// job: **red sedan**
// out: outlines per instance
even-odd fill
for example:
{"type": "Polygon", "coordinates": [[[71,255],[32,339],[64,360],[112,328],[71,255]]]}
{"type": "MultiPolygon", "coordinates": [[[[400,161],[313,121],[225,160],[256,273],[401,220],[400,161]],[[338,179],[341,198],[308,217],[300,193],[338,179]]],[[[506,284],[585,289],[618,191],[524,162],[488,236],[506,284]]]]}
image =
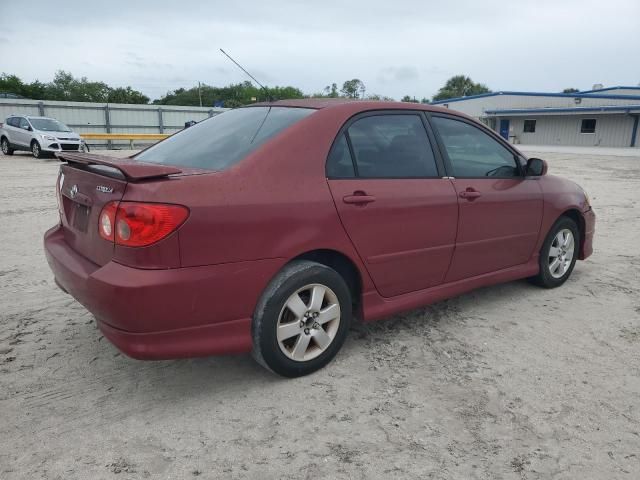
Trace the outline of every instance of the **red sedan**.
{"type": "Polygon", "coordinates": [[[544,287],[556,287],[568,280],[576,261],[591,255],[595,218],[585,191],[572,182],[547,174],[544,160],[529,159],[482,124],[451,110],[408,103],[301,100],[273,102],[232,110],[201,122],[127,159],[64,151],[58,183],[59,223],[45,234],[45,253],[58,285],[93,313],[103,334],[125,353],[139,359],[160,359],[249,352],[264,366],[281,375],[293,377],[310,373],[326,365],[341,348],[353,320],[372,321],[495,283],[527,278],[544,287]]]}

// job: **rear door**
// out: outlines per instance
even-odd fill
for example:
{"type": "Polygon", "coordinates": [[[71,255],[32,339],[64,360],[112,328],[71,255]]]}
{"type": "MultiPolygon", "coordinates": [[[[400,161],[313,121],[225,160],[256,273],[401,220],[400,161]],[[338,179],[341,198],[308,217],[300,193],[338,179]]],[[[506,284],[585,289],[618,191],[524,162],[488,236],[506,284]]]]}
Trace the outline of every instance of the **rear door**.
{"type": "Polygon", "coordinates": [[[517,155],[505,145],[470,121],[439,114],[429,116],[439,142],[446,166],[458,195],[459,208],[458,231],[454,256],[446,281],[450,282],[526,263],[534,252],[542,220],[543,202],[541,189],[536,178],[525,178],[517,155]]]}
{"type": "Polygon", "coordinates": [[[11,130],[10,136],[11,143],[22,146],[22,147],[29,146],[31,137],[31,133],[27,129],[29,126],[29,124],[25,117],[14,117],[13,121],[14,126],[11,130]]]}
{"type": "Polygon", "coordinates": [[[112,201],[120,200],[123,196],[127,183],[124,179],[114,178],[100,173],[100,169],[105,167],[74,164],[66,164],[61,167],[61,171],[58,182],[61,220],[66,241],[76,252],[98,265],[104,265],[112,258],[114,250],[114,243],[101,237],[98,228],[98,220],[103,206],[112,201]]]}
{"type": "Polygon", "coordinates": [[[456,193],[450,181],[442,176],[442,166],[437,159],[431,144],[433,138],[426,128],[424,117],[420,112],[401,111],[369,113],[359,116],[347,123],[334,143],[327,164],[328,182],[341,220],[381,295],[389,297],[442,284],[450,263],[456,236],[458,208],[456,193]]]}

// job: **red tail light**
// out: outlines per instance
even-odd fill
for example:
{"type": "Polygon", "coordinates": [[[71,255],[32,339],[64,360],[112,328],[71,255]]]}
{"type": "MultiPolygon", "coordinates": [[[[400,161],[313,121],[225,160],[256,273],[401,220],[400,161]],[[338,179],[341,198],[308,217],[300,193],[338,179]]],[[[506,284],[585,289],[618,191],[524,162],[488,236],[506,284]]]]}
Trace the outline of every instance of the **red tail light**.
{"type": "Polygon", "coordinates": [[[118,245],[134,247],[148,246],[161,240],[177,229],[186,219],[190,212],[185,206],[151,203],[127,202],[111,202],[104,206],[99,218],[99,232],[102,238],[113,241],[118,245]]]}

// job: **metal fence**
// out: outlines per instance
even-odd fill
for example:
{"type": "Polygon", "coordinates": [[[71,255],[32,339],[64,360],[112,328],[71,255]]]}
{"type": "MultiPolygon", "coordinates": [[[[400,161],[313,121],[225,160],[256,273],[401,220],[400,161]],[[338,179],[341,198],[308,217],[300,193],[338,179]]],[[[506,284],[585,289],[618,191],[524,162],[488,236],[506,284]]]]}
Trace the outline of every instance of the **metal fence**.
{"type": "MultiPolygon", "coordinates": [[[[80,134],[87,133],[153,133],[170,134],[184,128],[185,122],[192,120],[199,121],[228,110],[223,108],[157,105],[118,104],[27,100],[21,99],[0,99],[0,123],[11,114],[52,117],[58,119],[80,134]]],[[[89,142],[92,147],[98,147],[129,148],[129,141],[109,141],[93,140],[89,142]]]]}

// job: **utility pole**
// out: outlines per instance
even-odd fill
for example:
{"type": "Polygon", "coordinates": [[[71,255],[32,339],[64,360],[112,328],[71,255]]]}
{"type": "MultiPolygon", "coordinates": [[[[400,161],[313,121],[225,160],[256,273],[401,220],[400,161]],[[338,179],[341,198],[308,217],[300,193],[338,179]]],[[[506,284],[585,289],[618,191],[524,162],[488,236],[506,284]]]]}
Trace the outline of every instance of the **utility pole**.
{"type": "Polygon", "coordinates": [[[202,103],[201,88],[201,84],[199,80],[198,83],[198,87],[199,103],[200,107],[202,107],[202,103]]]}

